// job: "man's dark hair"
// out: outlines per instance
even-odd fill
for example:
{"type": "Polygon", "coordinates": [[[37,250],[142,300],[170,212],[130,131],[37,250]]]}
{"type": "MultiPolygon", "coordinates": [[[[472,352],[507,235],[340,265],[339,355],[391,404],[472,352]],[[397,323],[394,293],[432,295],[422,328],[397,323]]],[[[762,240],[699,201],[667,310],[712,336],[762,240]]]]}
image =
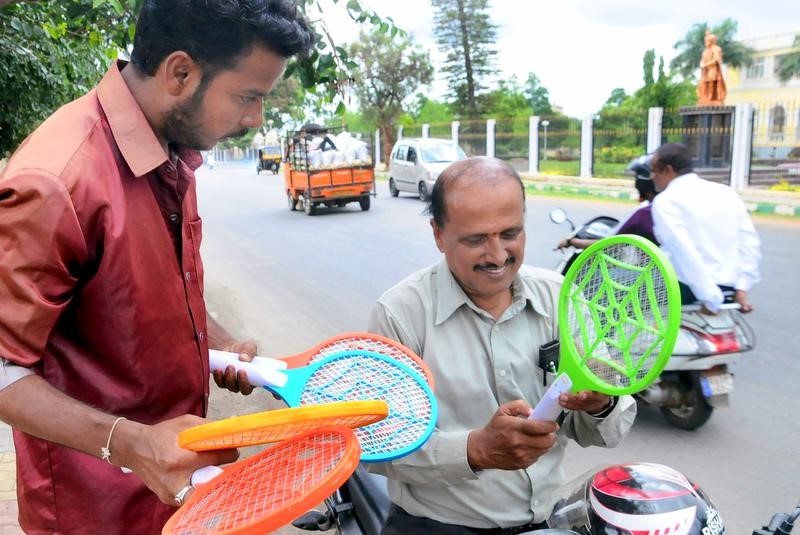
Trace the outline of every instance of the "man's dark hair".
{"type": "Polygon", "coordinates": [[[460,178],[468,174],[474,174],[477,170],[480,175],[484,175],[487,179],[492,178],[504,177],[514,179],[519,183],[521,190],[521,198],[524,211],[525,205],[525,190],[524,185],[518,173],[507,163],[495,158],[485,157],[474,157],[455,162],[442,171],[436,181],[432,190],[427,211],[438,227],[443,228],[447,220],[446,195],[451,186],[460,178]]]}
{"type": "Polygon", "coordinates": [[[221,70],[234,67],[238,58],[249,53],[254,46],[261,46],[285,58],[297,55],[306,55],[313,44],[313,33],[295,4],[289,0],[145,0],[138,17],[131,59],[136,68],[145,75],[152,76],[160,63],[170,54],[178,50],[186,52],[196,62],[207,71],[204,76],[212,76],[221,70]]]}
{"type": "Polygon", "coordinates": [[[689,150],[684,144],[678,143],[669,143],[661,146],[656,150],[654,157],[658,166],[662,169],[669,164],[678,176],[693,172],[693,162],[689,150]]]}

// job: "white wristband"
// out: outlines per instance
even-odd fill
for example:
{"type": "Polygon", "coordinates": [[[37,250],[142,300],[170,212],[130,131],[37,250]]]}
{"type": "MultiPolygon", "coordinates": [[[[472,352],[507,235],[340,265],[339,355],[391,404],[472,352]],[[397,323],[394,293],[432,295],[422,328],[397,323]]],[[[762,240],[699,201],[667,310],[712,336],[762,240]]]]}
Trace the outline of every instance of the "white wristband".
{"type": "Polygon", "coordinates": [[[114,422],[110,429],[106,445],[105,447],[101,447],[100,452],[100,458],[106,461],[110,464],[112,464],[110,459],[111,457],[110,444],[113,433],[118,423],[122,420],[128,419],[124,417],[118,417],[114,422]]]}

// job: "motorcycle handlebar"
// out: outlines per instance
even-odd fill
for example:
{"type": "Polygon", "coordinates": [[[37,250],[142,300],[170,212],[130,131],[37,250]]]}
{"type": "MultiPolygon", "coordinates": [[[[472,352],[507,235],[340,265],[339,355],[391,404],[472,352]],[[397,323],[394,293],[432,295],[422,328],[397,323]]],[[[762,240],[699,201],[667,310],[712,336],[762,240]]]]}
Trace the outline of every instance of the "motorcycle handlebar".
{"type": "Polygon", "coordinates": [[[780,513],[774,515],[767,526],[753,531],[753,535],[790,535],[793,529],[794,523],[800,516],[800,505],[799,503],[795,510],[792,514],[780,513]]]}

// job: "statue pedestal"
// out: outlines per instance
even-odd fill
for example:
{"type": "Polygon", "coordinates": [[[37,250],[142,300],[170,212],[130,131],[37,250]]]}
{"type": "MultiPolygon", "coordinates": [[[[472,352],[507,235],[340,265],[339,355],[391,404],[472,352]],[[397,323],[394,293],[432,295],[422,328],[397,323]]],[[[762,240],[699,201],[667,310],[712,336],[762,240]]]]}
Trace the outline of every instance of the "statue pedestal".
{"type": "Polygon", "coordinates": [[[731,161],[731,152],[732,122],[735,106],[704,106],[702,107],[686,107],[680,108],[679,112],[683,118],[683,143],[688,147],[696,169],[730,167],[731,161]]]}

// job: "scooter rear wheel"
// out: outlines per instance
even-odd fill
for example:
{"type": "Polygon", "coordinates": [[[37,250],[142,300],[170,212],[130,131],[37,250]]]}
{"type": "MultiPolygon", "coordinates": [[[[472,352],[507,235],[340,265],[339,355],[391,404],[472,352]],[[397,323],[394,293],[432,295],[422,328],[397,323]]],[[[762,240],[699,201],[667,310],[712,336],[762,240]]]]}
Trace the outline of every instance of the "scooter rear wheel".
{"type": "Polygon", "coordinates": [[[703,394],[697,377],[691,377],[689,380],[680,384],[681,389],[684,390],[684,398],[685,402],[682,406],[676,407],[661,406],[660,409],[667,422],[678,428],[686,430],[693,430],[698,428],[705,424],[711,416],[713,411],[713,407],[707,403],[703,394]]]}

